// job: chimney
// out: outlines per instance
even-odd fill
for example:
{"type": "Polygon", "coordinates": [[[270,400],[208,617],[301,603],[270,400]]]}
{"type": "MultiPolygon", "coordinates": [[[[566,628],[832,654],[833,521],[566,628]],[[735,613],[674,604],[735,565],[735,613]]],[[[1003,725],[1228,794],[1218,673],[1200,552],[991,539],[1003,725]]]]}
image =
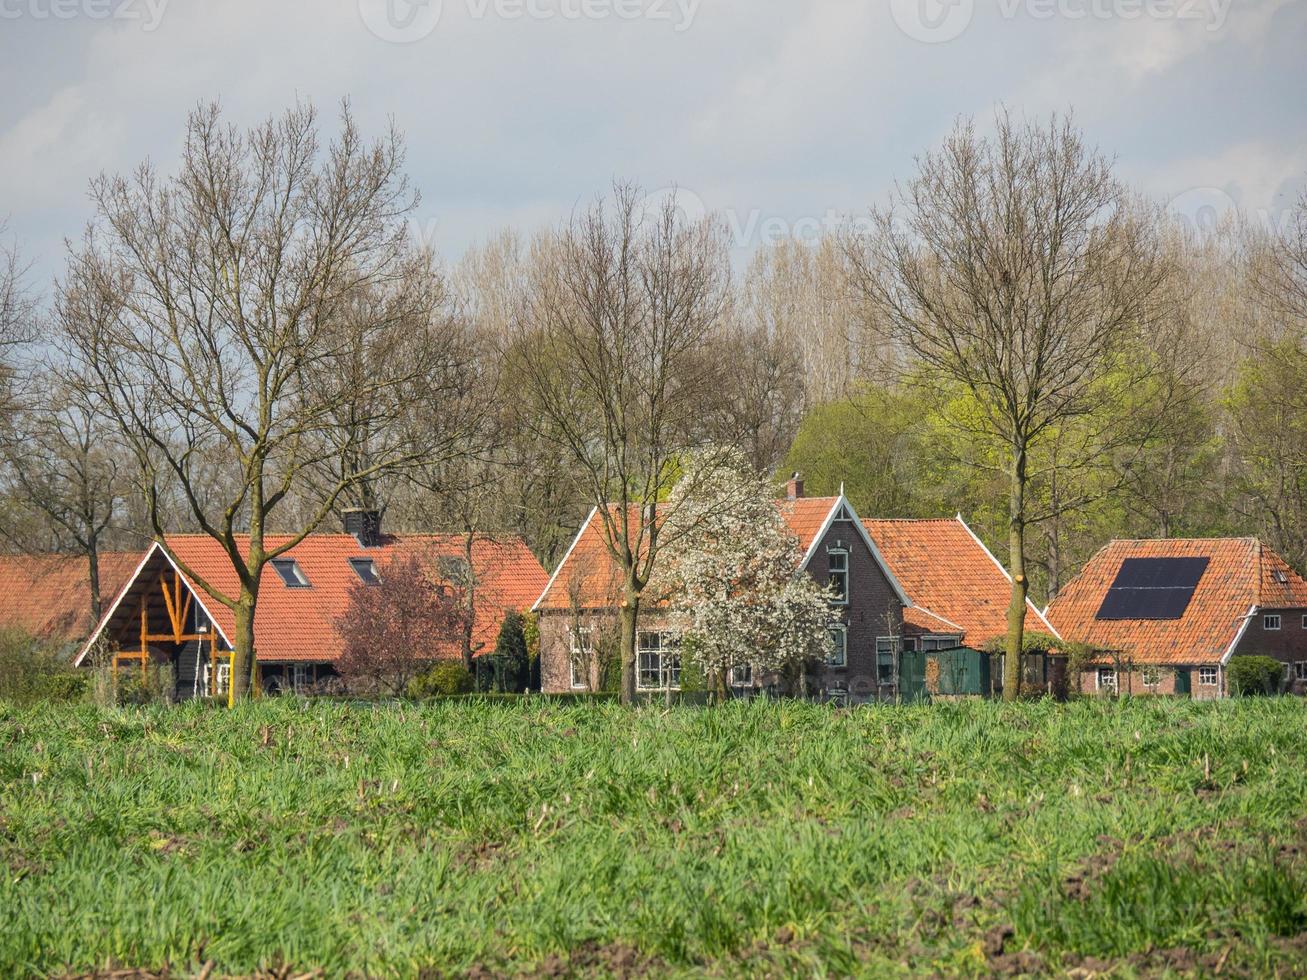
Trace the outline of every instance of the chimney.
{"type": "Polygon", "coordinates": [[[343,522],[345,532],[354,536],[362,547],[367,548],[378,547],[381,543],[381,511],[364,509],[350,509],[343,512],[343,522]]]}
{"type": "Polygon", "coordinates": [[[795,472],[786,485],[786,495],[788,500],[796,500],[804,497],[804,482],[799,472],[795,472]]]}

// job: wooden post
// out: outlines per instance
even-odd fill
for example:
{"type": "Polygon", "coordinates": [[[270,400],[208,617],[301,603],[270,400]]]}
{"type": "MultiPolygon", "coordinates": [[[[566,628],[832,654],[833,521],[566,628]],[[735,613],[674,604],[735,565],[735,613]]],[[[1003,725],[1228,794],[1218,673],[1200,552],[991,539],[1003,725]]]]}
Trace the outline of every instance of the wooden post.
{"type": "Polygon", "coordinates": [[[146,681],[148,668],[148,622],[147,597],[143,596],[141,602],[141,672],[142,682],[146,681]]]}

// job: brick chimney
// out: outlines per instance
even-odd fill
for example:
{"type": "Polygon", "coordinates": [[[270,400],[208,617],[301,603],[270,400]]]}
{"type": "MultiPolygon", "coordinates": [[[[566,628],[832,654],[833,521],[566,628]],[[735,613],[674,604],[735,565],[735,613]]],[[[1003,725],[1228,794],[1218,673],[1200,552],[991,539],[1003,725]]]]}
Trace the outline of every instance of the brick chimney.
{"type": "Polygon", "coordinates": [[[786,495],[787,499],[792,500],[802,499],[804,496],[804,482],[799,472],[795,472],[786,484],[786,495]]]}
{"type": "Polygon", "coordinates": [[[378,547],[381,543],[381,514],[378,510],[358,509],[350,509],[343,512],[343,523],[345,532],[354,536],[358,540],[361,547],[367,548],[378,547]]]}

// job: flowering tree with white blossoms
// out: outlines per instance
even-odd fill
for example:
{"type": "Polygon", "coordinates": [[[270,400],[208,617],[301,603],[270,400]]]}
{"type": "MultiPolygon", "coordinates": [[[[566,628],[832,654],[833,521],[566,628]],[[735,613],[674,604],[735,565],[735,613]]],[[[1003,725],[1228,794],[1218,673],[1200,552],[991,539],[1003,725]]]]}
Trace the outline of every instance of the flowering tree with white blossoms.
{"type": "Polygon", "coordinates": [[[827,655],[833,623],[828,594],[811,576],[797,573],[803,556],[798,541],[785,524],[766,481],[749,474],[741,457],[724,468],[718,459],[712,462],[713,473],[682,481],[672,495],[680,493],[680,487],[694,488],[674,508],[676,523],[685,522],[687,532],[669,534],[655,583],[666,602],[670,627],[682,631],[682,656],[698,665],[719,693],[725,693],[727,671],[748,664],[761,673],[779,673],[827,655]]]}

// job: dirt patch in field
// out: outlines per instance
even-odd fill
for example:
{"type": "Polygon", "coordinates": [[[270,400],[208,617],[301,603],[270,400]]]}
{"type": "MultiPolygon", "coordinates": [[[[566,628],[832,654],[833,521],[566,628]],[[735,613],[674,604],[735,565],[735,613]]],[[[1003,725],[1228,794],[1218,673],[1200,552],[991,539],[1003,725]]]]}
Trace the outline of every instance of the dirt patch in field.
{"type": "Polygon", "coordinates": [[[566,954],[551,954],[535,966],[508,972],[500,968],[475,963],[462,975],[471,980],[495,980],[507,976],[523,976],[547,978],[564,978],[598,976],[622,978],[632,978],[661,975],[668,971],[662,960],[646,955],[628,944],[588,942],[566,954]]]}

